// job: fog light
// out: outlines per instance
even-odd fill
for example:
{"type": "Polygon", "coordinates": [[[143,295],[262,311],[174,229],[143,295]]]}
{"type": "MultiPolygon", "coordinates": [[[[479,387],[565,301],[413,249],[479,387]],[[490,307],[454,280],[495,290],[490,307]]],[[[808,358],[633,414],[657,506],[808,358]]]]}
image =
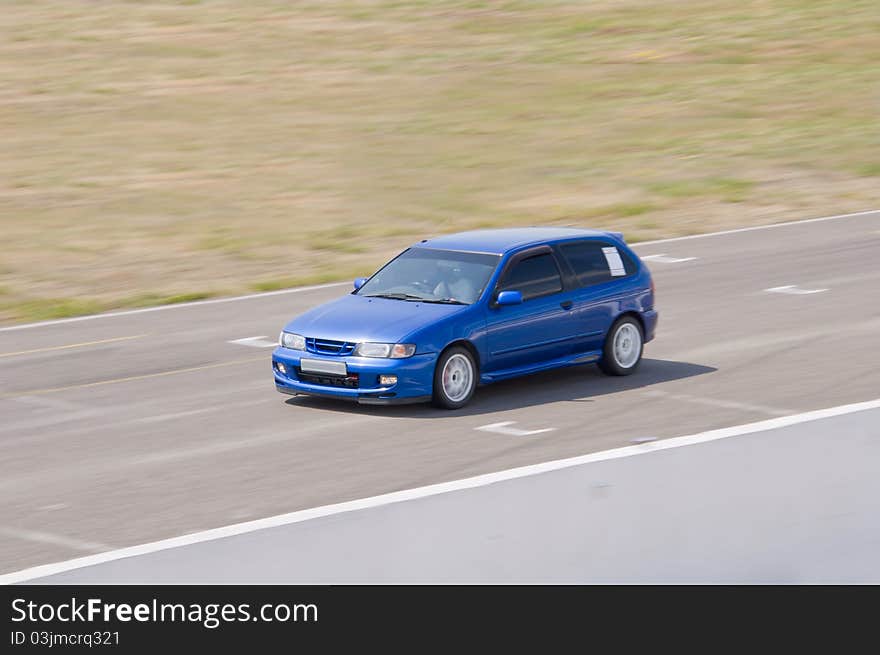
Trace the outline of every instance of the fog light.
{"type": "Polygon", "coordinates": [[[282,363],[280,362],[276,362],[276,369],[282,374],[286,374],[287,372],[286,366],[282,363]]]}
{"type": "Polygon", "coordinates": [[[398,380],[397,376],[393,375],[380,375],[379,380],[380,384],[384,386],[388,386],[396,384],[398,380]]]}

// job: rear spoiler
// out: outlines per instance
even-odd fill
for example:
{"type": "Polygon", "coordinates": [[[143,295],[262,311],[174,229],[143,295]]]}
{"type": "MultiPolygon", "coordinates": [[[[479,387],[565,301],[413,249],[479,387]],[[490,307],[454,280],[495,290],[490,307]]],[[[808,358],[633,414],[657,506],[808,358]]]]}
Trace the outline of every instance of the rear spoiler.
{"type": "Polygon", "coordinates": [[[625,243],[624,235],[622,232],[606,231],[606,234],[619,240],[625,243]]]}

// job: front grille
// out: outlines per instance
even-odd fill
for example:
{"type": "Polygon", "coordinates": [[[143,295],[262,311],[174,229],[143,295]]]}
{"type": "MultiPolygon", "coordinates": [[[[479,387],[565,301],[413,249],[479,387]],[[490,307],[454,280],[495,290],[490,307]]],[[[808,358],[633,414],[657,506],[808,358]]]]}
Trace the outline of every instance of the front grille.
{"type": "Polygon", "coordinates": [[[323,339],[308,337],[306,340],[306,350],[313,353],[327,355],[336,355],[340,356],[351,355],[355,349],[356,343],[323,339]]]}
{"type": "Polygon", "coordinates": [[[310,384],[331,387],[358,388],[359,384],[359,378],[358,374],[350,374],[346,376],[316,373],[311,372],[307,373],[302,372],[301,369],[297,368],[297,376],[300,381],[310,384]]]}

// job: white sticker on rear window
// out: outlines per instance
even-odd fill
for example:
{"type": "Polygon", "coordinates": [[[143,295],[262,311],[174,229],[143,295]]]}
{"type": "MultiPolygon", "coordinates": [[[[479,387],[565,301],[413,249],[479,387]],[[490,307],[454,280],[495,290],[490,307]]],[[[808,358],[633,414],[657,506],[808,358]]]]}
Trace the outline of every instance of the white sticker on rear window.
{"type": "Polygon", "coordinates": [[[620,255],[616,247],[603,247],[602,250],[604,254],[612,276],[624,276],[626,273],[624,265],[620,255]]]}

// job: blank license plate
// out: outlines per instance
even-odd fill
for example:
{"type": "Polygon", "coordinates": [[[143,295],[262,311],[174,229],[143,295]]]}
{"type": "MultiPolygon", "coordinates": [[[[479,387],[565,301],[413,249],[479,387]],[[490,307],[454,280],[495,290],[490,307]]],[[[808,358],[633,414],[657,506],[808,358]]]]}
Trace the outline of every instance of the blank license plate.
{"type": "Polygon", "coordinates": [[[330,374],[339,375],[347,375],[347,367],[345,362],[338,362],[322,360],[305,359],[301,359],[300,363],[300,367],[303,372],[309,372],[330,374]]]}

